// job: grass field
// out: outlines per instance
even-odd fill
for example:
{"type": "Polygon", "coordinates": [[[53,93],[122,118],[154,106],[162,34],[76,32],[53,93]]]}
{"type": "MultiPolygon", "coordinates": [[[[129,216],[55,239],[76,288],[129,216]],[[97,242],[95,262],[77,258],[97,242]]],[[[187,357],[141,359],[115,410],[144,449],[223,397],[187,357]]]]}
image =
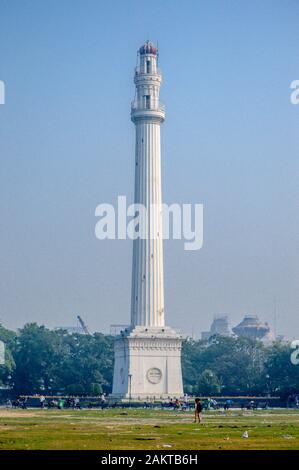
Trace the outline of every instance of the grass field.
{"type": "Polygon", "coordinates": [[[182,449],[187,450],[224,449],[299,449],[299,412],[294,410],[244,411],[233,410],[228,412],[212,411],[204,413],[203,424],[194,424],[192,412],[178,412],[167,410],[138,410],[130,409],[126,411],[120,409],[110,410],[14,410],[0,409],[0,449],[83,449],[95,449],[99,450],[110,449],[138,449],[171,450],[182,449]],[[246,429],[249,435],[248,439],[241,437],[246,429]]]}

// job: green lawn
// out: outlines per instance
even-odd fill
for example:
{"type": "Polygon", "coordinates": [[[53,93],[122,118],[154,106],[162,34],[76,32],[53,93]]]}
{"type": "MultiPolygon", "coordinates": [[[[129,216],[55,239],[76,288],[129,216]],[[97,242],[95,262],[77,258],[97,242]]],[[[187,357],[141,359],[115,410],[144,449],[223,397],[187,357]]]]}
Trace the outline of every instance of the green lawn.
{"type": "Polygon", "coordinates": [[[10,410],[0,409],[0,449],[96,449],[100,450],[109,449],[156,449],[168,450],[183,449],[187,450],[222,449],[299,449],[299,412],[294,410],[249,411],[243,412],[233,410],[225,413],[220,411],[205,412],[203,424],[194,424],[192,412],[181,412],[154,410],[89,410],[10,410]],[[246,429],[249,435],[247,439],[241,437],[246,429]]]}

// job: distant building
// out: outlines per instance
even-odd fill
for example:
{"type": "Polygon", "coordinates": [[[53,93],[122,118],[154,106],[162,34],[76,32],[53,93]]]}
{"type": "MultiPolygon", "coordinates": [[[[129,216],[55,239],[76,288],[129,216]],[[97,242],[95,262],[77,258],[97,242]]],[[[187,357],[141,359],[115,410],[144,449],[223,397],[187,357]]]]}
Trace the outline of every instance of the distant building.
{"type": "Polygon", "coordinates": [[[275,341],[275,336],[268,323],[264,323],[259,320],[258,316],[254,315],[245,315],[244,320],[232,329],[232,333],[229,327],[228,316],[226,315],[216,315],[211,325],[210,330],[201,333],[201,338],[204,340],[209,340],[213,335],[226,336],[231,336],[233,331],[233,334],[239,337],[245,337],[253,339],[260,340],[267,344],[275,341]]]}
{"type": "Polygon", "coordinates": [[[240,337],[245,337],[257,340],[261,340],[264,342],[271,342],[275,340],[275,337],[268,324],[269,323],[264,323],[260,321],[257,315],[245,315],[244,319],[237,326],[232,329],[234,334],[240,337]]]}
{"type": "Polygon", "coordinates": [[[215,316],[210,328],[210,331],[204,332],[202,332],[201,337],[202,335],[202,339],[207,340],[211,337],[215,335],[226,336],[230,336],[231,334],[228,321],[228,316],[226,315],[217,315],[219,316],[215,316]]]}

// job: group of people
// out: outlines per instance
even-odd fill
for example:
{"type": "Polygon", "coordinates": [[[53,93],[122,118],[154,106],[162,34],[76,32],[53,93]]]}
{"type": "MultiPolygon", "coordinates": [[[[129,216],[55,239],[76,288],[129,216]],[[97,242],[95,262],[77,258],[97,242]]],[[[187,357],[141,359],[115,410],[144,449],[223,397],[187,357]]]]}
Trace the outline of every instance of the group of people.
{"type": "Polygon", "coordinates": [[[166,405],[170,408],[177,409],[187,409],[189,406],[189,402],[185,400],[180,400],[176,398],[177,399],[170,398],[168,404],[166,405]]]}
{"type": "MultiPolygon", "coordinates": [[[[189,398],[186,394],[183,399],[179,400],[178,398],[172,399],[174,398],[170,398],[166,406],[170,408],[184,410],[190,409],[193,407],[192,403],[189,398]]],[[[215,410],[219,408],[219,404],[216,400],[212,398],[207,398],[202,406],[206,409],[208,410],[212,409],[216,409],[215,410]]],[[[224,408],[227,409],[231,406],[232,402],[231,400],[226,400],[228,401],[224,404],[224,408]]]]}
{"type": "MultiPolygon", "coordinates": [[[[163,405],[176,410],[180,410],[184,411],[192,409],[194,405],[194,422],[202,423],[202,413],[203,409],[209,410],[211,409],[218,410],[220,406],[214,398],[209,397],[203,403],[200,398],[195,398],[194,402],[190,400],[186,393],[183,399],[171,398],[163,405]]],[[[49,409],[54,408],[61,409],[65,408],[72,409],[82,409],[82,404],[79,397],[69,396],[71,397],[55,397],[47,399],[44,395],[36,396],[39,400],[40,409],[48,408],[49,409]]],[[[26,409],[29,397],[21,396],[12,401],[7,399],[6,406],[10,408],[19,408],[26,409]]],[[[256,409],[259,404],[252,400],[249,403],[241,402],[241,409],[256,409]]],[[[97,406],[100,406],[103,410],[107,405],[106,394],[102,393],[98,398],[97,406]]],[[[229,410],[232,406],[234,402],[228,398],[225,402],[221,404],[225,411],[229,410]]],[[[299,396],[293,396],[289,398],[288,403],[295,404],[296,407],[299,407],[299,396]]],[[[152,406],[152,403],[145,402],[144,405],[145,408],[152,406]]],[[[92,408],[95,403],[88,403],[86,407],[92,408]]],[[[267,402],[265,407],[269,407],[267,402]]]]}
{"type": "MultiPolygon", "coordinates": [[[[39,395],[39,405],[41,409],[49,408],[55,408],[59,409],[68,408],[77,409],[81,409],[80,399],[77,397],[70,397],[66,398],[66,399],[62,397],[57,399],[53,398],[47,400],[44,395],[39,395]]],[[[16,408],[27,409],[27,405],[28,403],[29,397],[25,396],[21,396],[14,400],[7,399],[6,404],[6,408],[16,408]]]]}
{"type": "MultiPolygon", "coordinates": [[[[77,397],[72,397],[53,399],[46,401],[46,400],[45,396],[41,395],[39,398],[40,406],[42,409],[46,407],[49,408],[56,408],[61,409],[65,408],[72,409],[81,409],[82,405],[80,399],[77,397]]],[[[102,409],[105,407],[106,403],[106,396],[103,392],[99,398],[99,405],[102,409]]],[[[92,409],[93,405],[92,403],[88,403],[87,407],[92,409]]]]}
{"type": "Polygon", "coordinates": [[[46,407],[49,408],[55,408],[59,409],[68,408],[77,409],[81,409],[80,399],[77,397],[68,397],[67,399],[63,398],[53,399],[47,401],[45,396],[41,395],[39,398],[40,408],[43,409],[46,407]]]}
{"type": "Polygon", "coordinates": [[[9,408],[18,408],[27,409],[27,405],[28,397],[18,397],[17,399],[13,400],[8,399],[6,402],[6,407],[9,408]]]}

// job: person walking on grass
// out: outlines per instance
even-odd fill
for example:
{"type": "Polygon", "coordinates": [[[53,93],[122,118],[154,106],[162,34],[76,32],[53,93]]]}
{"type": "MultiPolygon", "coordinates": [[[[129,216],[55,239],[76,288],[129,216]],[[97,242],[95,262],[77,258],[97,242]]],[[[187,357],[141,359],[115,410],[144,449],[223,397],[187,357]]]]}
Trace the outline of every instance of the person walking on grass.
{"type": "Polygon", "coordinates": [[[200,423],[202,420],[202,409],[203,409],[201,401],[199,398],[196,398],[195,401],[195,416],[194,423],[196,423],[198,419],[198,423],[200,423]]]}

